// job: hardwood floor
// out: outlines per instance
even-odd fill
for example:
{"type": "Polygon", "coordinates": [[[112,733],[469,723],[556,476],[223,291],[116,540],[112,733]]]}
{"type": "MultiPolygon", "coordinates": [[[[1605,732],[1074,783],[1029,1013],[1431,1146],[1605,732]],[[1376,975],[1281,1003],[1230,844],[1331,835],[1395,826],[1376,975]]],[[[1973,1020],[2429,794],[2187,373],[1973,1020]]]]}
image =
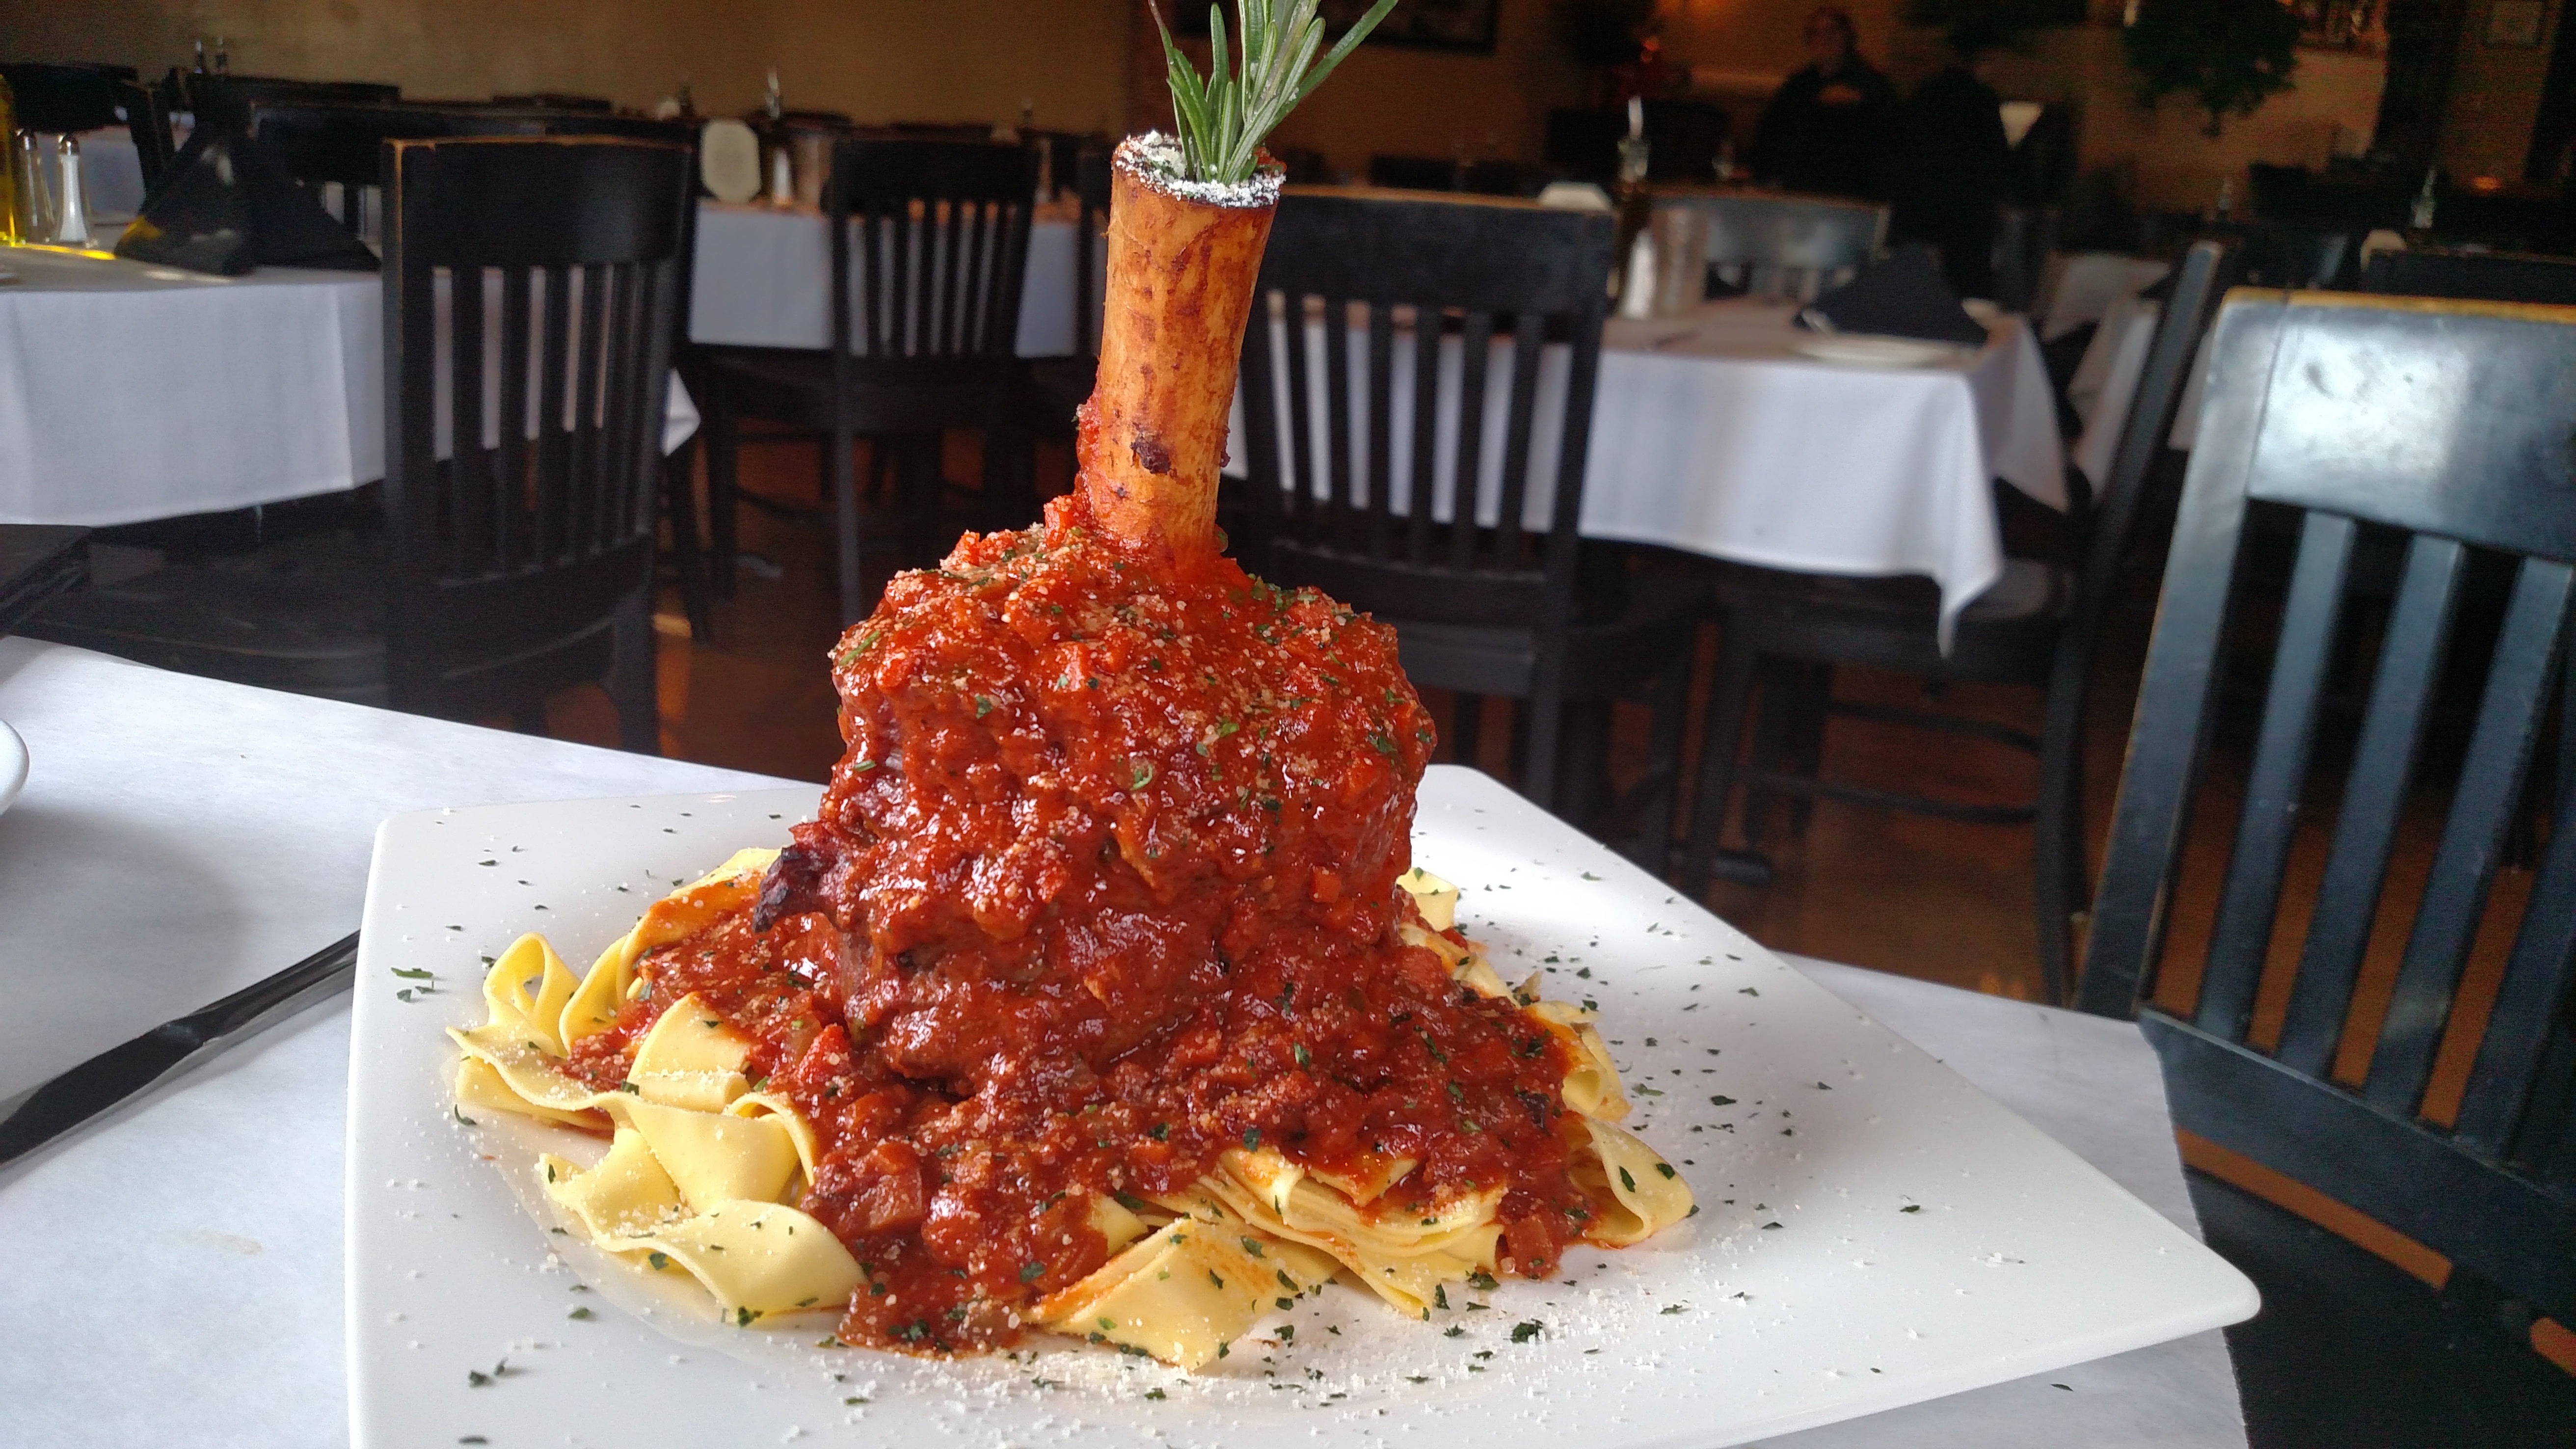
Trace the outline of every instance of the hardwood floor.
{"type": "MultiPolygon", "coordinates": [[[[1717,883],[1708,906],[1770,947],[2032,1001],[2039,998],[2030,829],[1891,815],[1822,799],[1804,833],[1767,841],[1778,875],[1767,888],[1717,883]]],[[[716,602],[713,641],[691,642],[676,596],[666,589],[659,626],[664,751],[679,758],[806,780],[824,780],[841,751],[825,657],[837,634],[828,531],[821,520],[746,507],[740,513],[745,562],[734,597],[716,602]]],[[[1838,779],[1979,800],[2027,800],[2035,787],[2035,761],[2005,746],[1838,718],[1826,735],[1823,769],[1838,779]]],[[[2092,862],[2098,867],[2150,625],[2158,551],[2149,549],[2097,652],[2086,728],[2087,828],[2092,862]]],[[[2446,800],[2429,790],[2410,813],[2351,1018],[2356,1028],[2337,1075],[2359,1081],[2371,1031],[2385,1007],[2446,800]]],[[[2188,1009],[2230,841],[2233,802],[2222,787],[2193,820],[2158,1000],[2188,1009]]],[[[2483,929],[2428,1108],[2437,1121],[2454,1109],[2529,886],[2530,871],[2508,864],[2483,929]]],[[[2339,1206],[2204,1144],[2185,1143],[2192,1165],[2331,1228],[2430,1283],[2449,1269],[2439,1255],[2339,1206]]],[[[2303,832],[2253,1034],[2259,1044],[2278,1035],[2304,917],[2324,860],[2330,811],[2318,810],[2303,832]]],[[[740,470],[745,489],[809,511],[817,501],[814,444],[775,441],[745,446],[740,470]]],[[[2041,704],[2036,690],[1956,685],[1942,691],[1936,707],[2035,730],[2041,704]]],[[[601,692],[583,688],[550,702],[549,730],[561,738],[613,745],[615,720],[601,692]]],[[[1886,704],[1924,702],[1919,681],[1847,669],[1836,677],[1837,697],[1886,704]]],[[[1624,709],[1614,726],[1612,778],[1625,785],[1642,770],[1647,719],[1624,709]]],[[[1508,778],[1509,705],[1487,700],[1479,765],[1508,778]]],[[[2576,1374],[2576,1336],[2544,1319],[2531,1335],[2535,1349],[2576,1374]]],[[[1042,494],[1070,486],[1068,451],[1041,445],[1036,476],[1042,494]]],[[[2242,773],[2243,747],[2223,729],[2213,749],[2216,778],[2242,773]]],[[[970,438],[949,444],[949,477],[972,480],[981,463],[970,438]]],[[[1436,692],[1425,697],[1448,735],[1457,702],[1436,692]]],[[[1701,702],[1714,634],[1701,640],[1701,702]]],[[[881,575],[895,560],[871,555],[881,575]]]]}

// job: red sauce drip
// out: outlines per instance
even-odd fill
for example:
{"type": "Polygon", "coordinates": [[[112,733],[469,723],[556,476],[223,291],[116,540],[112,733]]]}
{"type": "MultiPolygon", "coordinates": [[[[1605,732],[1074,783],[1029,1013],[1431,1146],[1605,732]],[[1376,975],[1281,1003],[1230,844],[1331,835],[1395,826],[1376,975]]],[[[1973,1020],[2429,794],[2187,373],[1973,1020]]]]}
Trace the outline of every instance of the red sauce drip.
{"type": "Polygon", "coordinates": [[[1510,1267],[1544,1277],[1580,1228],[1586,1199],[1567,1177],[1566,1044],[1543,1024],[1456,985],[1436,955],[1398,940],[1414,791],[1433,744],[1432,724],[1398,666],[1393,632],[1310,591],[1279,592],[1219,558],[1181,578],[1157,576],[1082,528],[1079,503],[1059,501],[1041,530],[964,539],[939,570],[902,575],[833,654],[847,752],[820,810],[770,876],[761,911],[735,914],[639,963],[652,990],[576,1054],[593,1081],[614,1082],[661,1006],[693,991],[756,1042],[750,1069],[787,1091],[819,1133],[824,1159],[801,1207],[834,1229],[869,1272],[840,1329],[846,1342],[913,1352],[991,1351],[1018,1341],[1018,1310],[1098,1269],[1109,1249],[1088,1223],[1089,1196],[1182,1191],[1232,1146],[1265,1143],[1310,1166],[1355,1172],[1373,1153],[1419,1159],[1380,1210],[1421,1213],[1442,1189],[1500,1182],[1510,1267]]]}

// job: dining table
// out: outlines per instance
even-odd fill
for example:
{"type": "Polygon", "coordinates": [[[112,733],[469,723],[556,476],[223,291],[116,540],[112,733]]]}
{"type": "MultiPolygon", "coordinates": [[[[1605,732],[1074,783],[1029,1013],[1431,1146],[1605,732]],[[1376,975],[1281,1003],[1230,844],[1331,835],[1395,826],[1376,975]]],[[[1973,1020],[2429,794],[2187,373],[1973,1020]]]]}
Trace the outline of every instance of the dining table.
{"type": "MultiPolygon", "coordinates": [[[[828,346],[829,225],[819,211],[758,202],[732,204],[703,199],[699,205],[690,330],[691,341],[704,345],[822,350],[828,346]]],[[[1075,275],[1084,255],[1077,243],[1078,211],[1068,200],[1040,205],[1030,224],[1014,352],[1023,357],[1062,356],[1077,352],[1075,275]]],[[[1096,301],[1104,295],[1105,248],[1095,247],[1088,253],[1095,280],[1089,294],[1096,301]]],[[[852,247],[853,272],[861,265],[860,248],[852,247]]]]}
{"type": "MultiPolygon", "coordinates": [[[[354,929],[369,891],[371,841],[385,816],[452,805],[755,790],[794,782],[178,675],[60,645],[0,638],[0,715],[24,735],[32,763],[25,791],[0,820],[0,1109],[85,1058],[306,957],[354,929]]],[[[0,1169],[0,1235],[10,1263],[0,1289],[0,1443],[55,1446],[177,1444],[340,1445],[350,1440],[345,1276],[350,1009],[346,995],[317,1004],[0,1169]]],[[[2133,1025],[1830,963],[1796,959],[1795,968],[1934,1055],[2177,1225],[2196,1232],[2155,1057],[2133,1025]]],[[[1763,1442],[1780,1449],[1955,1446],[2240,1449],[2246,1437],[2225,1342],[2217,1330],[1763,1442]]],[[[758,1393],[742,1393],[740,1442],[792,1440],[758,1393]]],[[[1095,1442],[1068,1423],[1065,1443],[1095,1442]]]]}
{"type": "MultiPolygon", "coordinates": [[[[375,272],[263,267],[238,276],[221,276],[115,258],[95,251],[0,246],[0,519],[0,523],[107,526],[252,507],[354,489],[385,476],[383,287],[375,272]]],[[[663,446],[669,452],[695,432],[698,412],[675,373],[667,390],[663,446]]],[[[486,328],[487,352],[497,359],[500,328],[486,328]]],[[[487,310],[498,309],[499,288],[488,288],[487,310]]]]}
{"type": "MultiPolygon", "coordinates": [[[[2052,510],[2068,507],[2064,453],[2045,367],[2025,318],[1995,313],[1983,347],[1925,346],[1894,365],[1837,359],[1830,339],[1799,326],[1800,303],[1739,296],[1700,303],[1668,316],[1611,319],[1605,326],[1588,435],[1579,531],[1586,538],[1652,545],[1753,566],[1844,576],[1923,575],[1940,587],[1940,634],[1946,642],[1961,610],[2004,576],[2006,559],[1992,484],[1997,478],[2052,510]]],[[[1538,368],[1523,524],[1544,530],[1552,519],[1570,355],[1565,343],[1546,343],[1538,368]]],[[[1413,328],[1396,327],[1388,385],[1390,508],[1412,506],[1413,328]]],[[[1488,354],[1480,523],[1494,523],[1514,342],[1498,335],[1488,354]]],[[[1325,316],[1311,306],[1306,317],[1309,449],[1329,448],[1325,316]]],[[[1444,438],[1460,427],[1460,337],[1445,332],[1435,424],[1444,438]]],[[[1351,477],[1361,497],[1371,488],[1366,387],[1352,385],[1351,477]]],[[[1367,378],[1369,329],[1356,307],[1345,331],[1351,377],[1367,378]]],[[[1274,301],[1272,379],[1286,418],[1286,327],[1274,301]]],[[[1231,424],[1229,472],[1244,476],[1249,455],[1239,398],[1231,424]]],[[[1445,521],[1457,495],[1455,478],[1431,479],[1432,512],[1445,521]]]]}

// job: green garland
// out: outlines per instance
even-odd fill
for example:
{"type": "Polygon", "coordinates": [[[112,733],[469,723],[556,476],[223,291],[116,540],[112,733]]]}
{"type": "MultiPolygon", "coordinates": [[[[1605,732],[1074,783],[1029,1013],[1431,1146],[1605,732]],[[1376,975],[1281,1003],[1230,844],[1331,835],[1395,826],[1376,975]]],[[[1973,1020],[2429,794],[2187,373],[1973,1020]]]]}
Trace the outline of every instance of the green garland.
{"type": "Polygon", "coordinates": [[[1185,155],[1185,180],[1236,185],[1252,178],[1263,140],[1304,96],[1310,94],[1392,9],[1397,0],[1380,0],[1317,62],[1325,31],[1317,0],[1291,0],[1286,21],[1276,18],[1277,0],[1239,0],[1240,58],[1236,73],[1229,74],[1224,7],[1211,4],[1212,72],[1202,79],[1177,47],[1153,0],[1148,0],[1165,50],[1177,132],[1185,155]]]}

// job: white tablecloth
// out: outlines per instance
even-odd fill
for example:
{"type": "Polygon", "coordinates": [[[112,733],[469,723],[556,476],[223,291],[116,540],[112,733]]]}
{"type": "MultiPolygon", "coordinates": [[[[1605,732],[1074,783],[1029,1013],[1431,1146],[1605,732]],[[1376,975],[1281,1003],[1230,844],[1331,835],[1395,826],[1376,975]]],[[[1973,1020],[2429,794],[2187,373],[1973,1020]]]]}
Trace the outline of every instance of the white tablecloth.
{"type": "MultiPolygon", "coordinates": [[[[0,249],[0,263],[20,280],[0,287],[0,523],[111,525],[252,506],[354,488],[384,475],[382,287],[378,274],[274,268],[228,279],[124,261],[20,249],[0,249]]],[[[694,431],[699,415],[674,376],[666,410],[664,446],[672,449],[694,431]]]]}
{"type": "MultiPolygon", "coordinates": [[[[2112,304],[2070,379],[2067,398],[2085,426],[2073,450],[2073,460],[2098,487],[2106,479],[2140,381],[2161,309],[2161,303],[2125,296],[2112,304]]],[[[2167,445],[2186,452],[2193,446],[2211,355],[2205,346],[2195,353],[2167,445]]]]}
{"type": "MultiPolygon", "coordinates": [[[[2003,575],[2004,554],[1990,486],[1997,476],[2050,507],[2066,507],[2064,457],[2045,368],[2024,322],[2004,318],[1984,350],[1923,368],[1877,368],[1822,362],[1792,352],[1794,306],[1742,299],[1710,303],[1681,317],[1609,323],[1599,370],[1579,528],[1586,537],[1653,544],[1764,567],[1853,576],[1926,575],[1941,587],[1943,640],[1960,610],[2003,575]]],[[[1524,524],[1543,529],[1552,512],[1568,354],[1560,345],[1541,355],[1524,524]]],[[[1390,505],[1400,512],[1412,506],[1413,332],[1398,328],[1391,372],[1390,505]]],[[[1513,347],[1504,339],[1489,358],[1478,518],[1496,521],[1513,347]]],[[[1311,448],[1327,447],[1322,317],[1308,317],[1311,448]]],[[[1438,426],[1445,445],[1458,429],[1458,338],[1445,337],[1438,426]]],[[[1353,411],[1366,404],[1367,334],[1356,321],[1348,335],[1353,411]]],[[[1359,424],[1350,429],[1354,489],[1367,497],[1370,439],[1359,424]]],[[[1453,516],[1457,482],[1446,467],[1431,481],[1434,517],[1453,516]]],[[[1274,388],[1286,400],[1285,338],[1274,322],[1274,388]]],[[[1229,455],[1248,458],[1238,405],[1229,455]]]]}
{"type": "Polygon", "coordinates": [[[2054,253],[2045,270],[2041,303],[2035,310],[2043,340],[2053,340],[2083,324],[2102,320],[2114,304],[2161,280],[2170,270],[2169,263],[2109,252],[2054,253]]]}
{"type": "MultiPolygon", "coordinates": [[[[828,347],[829,233],[821,215],[761,204],[700,203],[691,327],[691,339],[704,344],[817,349],[828,347]]],[[[1032,223],[1015,351],[1022,356],[1063,356],[1075,352],[1075,221],[1043,215],[1032,223]]],[[[1105,248],[1094,248],[1095,269],[1105,266],[1105,248]]],[[[1096,307],[1103,294],[1096,276],[1092,296],[1096,307]]],[[[854,244],[852,259],[854,275],[861,262],[854,244]]]]}
{"type": "MultiPolygon", "coordinates": [[[[0,1099],[109,1043],[272,971],[336,939],[357,921],[373,827],[381,815],[433,805],[753,787],[783,782],[175,676],[57,646],[0,640],[0,713],[27,735],[35,764],[26,795],[0,819],[0,1023],[0,1099]]],[[[346,1443],[341,1204],[348,1013],[345,1000],[314,1010],[0,1174],[0,1443],[57,1446],[138,1444],[325,1446],[346,1443]]],[[[2132,1027],[1846,968],[1814,966],[1829,987],[1936,1054],[2177,1222],[2191,1223],[2154,1058],[2132,1027]]],[[[2218,1334],[2207,1335],[1771,1442],[1800,1449],[2088,1446],[2116,1449],[2243,1449],[2234,1388],[2218,1334]]]]}

